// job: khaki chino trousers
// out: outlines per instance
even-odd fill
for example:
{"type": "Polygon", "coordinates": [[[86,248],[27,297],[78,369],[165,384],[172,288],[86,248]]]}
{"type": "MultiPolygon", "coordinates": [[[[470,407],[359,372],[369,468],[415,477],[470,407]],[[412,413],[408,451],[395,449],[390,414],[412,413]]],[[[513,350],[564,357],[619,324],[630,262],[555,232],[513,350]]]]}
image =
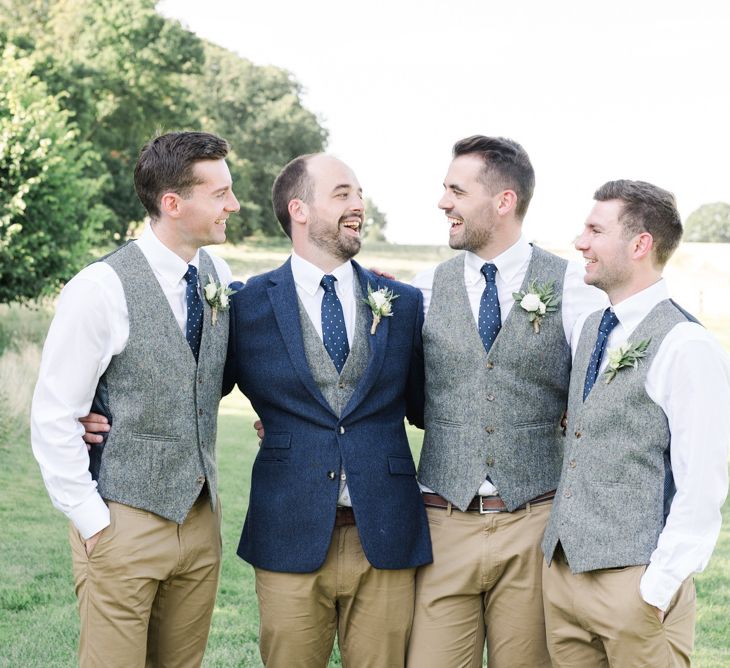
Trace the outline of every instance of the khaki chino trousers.
{"type": "Polygon", "coordinates": [[[198,499],[181,525],[149,512],[109,501],[111,523],[102,533],[91,555],[87,556],[84,542],[75,527],[70,528],[73,568],[81,622],[79,661],[81,668],[192,668],[200,666],[207,641],[219,577],[221,552],[220,525],[220,502],[215,513],[211,510],[209,498],[205,495],[198,499]]]}

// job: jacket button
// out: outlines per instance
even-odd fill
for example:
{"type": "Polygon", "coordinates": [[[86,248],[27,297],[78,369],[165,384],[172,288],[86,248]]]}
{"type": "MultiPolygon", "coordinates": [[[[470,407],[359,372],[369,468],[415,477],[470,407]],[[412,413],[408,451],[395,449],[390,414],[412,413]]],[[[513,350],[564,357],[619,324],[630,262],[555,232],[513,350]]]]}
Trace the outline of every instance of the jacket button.
{"type": "Polygon", "coordinates": [[[495,429],[493,426],[487,426],[489,427],[485,427],[485,429],[486,433],[490,434],[494,433],[495,429]]]}
{"type": "Polygon", "coordinates": [[[333,471],[328,471],[327,474],[328,479],[333,480],[335,480],[336,476],[336,473],[333,471]]]}
{"type": "Polygon", "coordinates": [[[198,377],[198,384],[201,385],[203,384],[203,379],[202,377],[198,377]]]}
{"type": "Polygon", "coordinates": [[[565,492],[564,495],[565,498],[571,498],[572,494],[570,490],[569,490],[565,492]]]}
{"type": "Polygon", "coordinates": [[[581,438],[581,434],[582,435],[580,431],[575,431],[575,437],[577,438],[581,438]]]}
{"type": "Polygon", "coordinates": [[[200,485],[204,484],[205,480],[205,476],[204,475],[200,475],[196,480],[197,484],[201,484],[200,485]]]}
{"type": "Polygon", "coordinates": [[[204,409],[198,409],[198,414],[199,416],[203,416],[204,411],[202,410],[204,409]]]}
{"type": "Polygon", "coordinates": [[[575,460],[570,460],[568,463],[569,468],[573,469],[576,468],[577,464],[575,460]]]}
{"type": "Polygon", "coordinates": [[[342,426],[340,426],[339,432],[340,434],[344,434],[345,432],[345,428],[342,426]]]}
{"type": "Polygon", "coordinates": [[[345,389],[345,384],[344,382],[340,382],[338,385],[339,389],[345,389]]]}
{"type": "Polygon", "coordinates": [[[491,467],[492,466],[494,465],[494,458],[490,457],[486,460],[486,464],[491,467]]]}
{"type": "Polygon", "coordinates": [[[489,361],[488,361],[486,365],[486,368],[490,370],[494,368],[494,366],[493,362],[489,361]]]}
{"type": "Polygon", "coordinates": [[[488,401],[493,401],[495,400],[495,396],[491,394],[490,394],[486,397],[488,401]]]}

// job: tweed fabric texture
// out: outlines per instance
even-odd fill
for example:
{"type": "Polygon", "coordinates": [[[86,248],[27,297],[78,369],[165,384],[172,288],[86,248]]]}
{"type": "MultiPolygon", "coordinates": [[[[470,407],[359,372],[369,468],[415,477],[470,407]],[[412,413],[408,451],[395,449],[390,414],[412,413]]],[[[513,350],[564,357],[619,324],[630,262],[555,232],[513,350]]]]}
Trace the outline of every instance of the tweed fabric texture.
{"type": "MultiPolygon", "coordinates": [[[[207,481],[213,509],[216,503],[217,487],[215,448],[218,405],[229,330],[228,311],[219,312],[216,326],[212,325],[210,306],[204,301],[200,353],[197,363],[150,266],[136,244],[128,244],[105,259],[118,275],[124,289],[129,316],[129,340],[124,350],[112,359],[100,382],[107,390],[112,427],[102,455],[98,481],[99,492],[103,498],[146,510],[181,524],[207,481]]],[[[210,257],[200,250],[200,271],[218,278],[210,257]]]]}
{"type": "MultiPolygon", "coordinates": [[[[464,280],[464,258],[462,254],[438,266],[434,277],[433,292],[423,331],[426,377],[425,433],[419,468],[419,480],[464,510],[487,476],[493,481],[509,510],[556,487],[562,459],[562,436],[560,420],[567,401],[571,357],[562,322],[562,305],[543,319],[539,334],[535,333],[526,312],[515,303],[489,352],[485,351],[469,303],[464,280]]],[[[567,261],[535,247],[521,288],[525,291],[530,281],[541,283],[554,281],[556,294],[562,295],[567,261]]]]}
{"type": "Polygon", "coordinates": [[[622,368],[609,384],[601,376],[584,403],[582,396],[583,379],[589,364],[601,314],[600,310],[588,317],[583,328],[574,360],[568,409],[568,422],[565,455],[561,478],[543,543],[547,563],[551,562],[558,540],[562,545],[572,572],[579,573],[598,569],[647,564],[665,522],[665,479],[671,475],[668,458],[671,436],[666,416],[645,390],[646,377],[655,354],[664,338],[673,327],[688,320],[668,299],[656,305],[635,329],[629,340],[634,343],[651,338],[645,357],[636,368],[622,368]]]}
{"type": "MultiPolygon", "coordinates": [[[[369,309],[361,300],[357,300],[355,329],[352,349],[347,357],[341,372],[337,372],[333,362],[301,302],[297,299],[306,358],[314,380],[325,399],[335,414],[339,417],[350,399],[368,363],[368,317],[369,309]]],[[[361,294],[360,287],[355,275],[353,286],[356,295],[361,294]]]]}

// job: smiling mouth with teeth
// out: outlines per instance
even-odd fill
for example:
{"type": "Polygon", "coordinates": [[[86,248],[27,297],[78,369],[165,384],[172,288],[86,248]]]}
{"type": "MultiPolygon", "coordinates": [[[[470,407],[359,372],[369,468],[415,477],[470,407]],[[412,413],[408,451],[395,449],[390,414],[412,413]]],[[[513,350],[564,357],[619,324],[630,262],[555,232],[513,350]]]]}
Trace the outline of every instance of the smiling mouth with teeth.
{"type": "Polygon", "coordinates": [[[458,225],[462,225],[464,221],[463,220],[463,219],[447,216],[447,220],[452,228],[458,225]]]}
{"type": "Polygon", "coordinates": [[[353,220],[349,221],[344,221],[340,224],[343,226],[356,231],[359,231],[361,224],[362,223],[358,220],[353,220]]]}

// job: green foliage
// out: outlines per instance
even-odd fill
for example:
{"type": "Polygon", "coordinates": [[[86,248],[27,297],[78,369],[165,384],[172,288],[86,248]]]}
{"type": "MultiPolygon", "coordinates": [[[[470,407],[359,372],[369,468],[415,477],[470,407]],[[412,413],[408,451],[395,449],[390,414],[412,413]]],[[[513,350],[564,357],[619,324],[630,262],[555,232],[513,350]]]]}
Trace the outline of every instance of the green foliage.
{"type": "Polygon", "coordinates": [[[730,243],[730,203],[718,202],[703,205],[691,214],[686,221],[684,237],[684,241],[723,243],[730,243]]]}
{"type": "Polygon", "coordinates": [[[384,232],[387,226],[387,219],[385,215],[370,198],[365,198],[365,217],[362,232],[363,240],[370,241],[374,241],[385,242],[386,240],[384,232]]]}
{"type": "Polygon", "coordinates": [[[55,291],[87,261],[89,248],[99,228],[108,218],[108,210],[98,201],[104,186],[98,159],[87,144],[79,141],[77,128],[69,120],[69,113],[61,109],[58,96],[49,95],[44,83],[32,74],[32,61],[26,57],[19,57],[13,45],[6,45],[0,65],[0,303],[32,300],[55,291]]]}
{"type": "Polygon", "coordinates": [[[301,105],[301,86],[286,71],[275,67],[260,67],[210,43],[204,43],[205,63],[201,75],[188,78],[191,102],[196,104],[201,126],[226,138],[233,148],[228,160],[234,182],[234,190],[241,204],[241,213],[229,219],[227,236],[234,243],[255,232],[277,236],[283,234],[272,212],[270,194],[274,179],[283,166],[296,156],[323,150],[327,135],[313,114],[301,105]]]}

